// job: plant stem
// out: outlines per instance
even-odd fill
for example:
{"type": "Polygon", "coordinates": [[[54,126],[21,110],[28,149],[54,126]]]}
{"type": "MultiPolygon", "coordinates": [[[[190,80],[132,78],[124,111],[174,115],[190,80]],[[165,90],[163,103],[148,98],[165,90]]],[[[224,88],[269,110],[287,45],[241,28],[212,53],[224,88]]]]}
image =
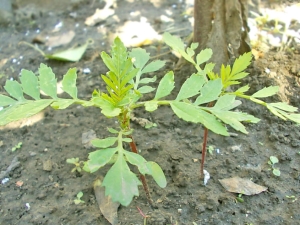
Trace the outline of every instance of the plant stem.
{"type": "MultiPolygon", "coordinates": [[[[207,139],[208,135],[208,130],[205,126],[204,133],[202,148],[202,156],[200,170],[200,177],[203,178],[204,172],[203,173],[204,169],[204,165],[206,154],[207,139]]],[[[209,104],[208,102],[208,107],[213,107],[214,103],[215,102],[210,102],[209,104]]]]}
{"type": "MultiPolygon", "coordinates": [[[[147,199],[149,203],[152,207],[154,206],[153,203],[153,201],[151,197],[147,183],[146,177],[140,173],[140,179],[143,185],[144,190],[146,194],[147,199]]],[[[132,151],[133,152],[137,154],[138,154],[137,148],[133,138],[132,135],[128,135],[129,138],[131,138],[132,142],[130,142],[130,146],[132,151]]]]}
{"type": "Polygon", "coordinates": [[[208,130],[206,127],[204,130],[204,134],[202,148],[202,156],[200,170],[200,177],[203,178],[204,165],[206,153],[207,140],[208,134],[208,130]]]}

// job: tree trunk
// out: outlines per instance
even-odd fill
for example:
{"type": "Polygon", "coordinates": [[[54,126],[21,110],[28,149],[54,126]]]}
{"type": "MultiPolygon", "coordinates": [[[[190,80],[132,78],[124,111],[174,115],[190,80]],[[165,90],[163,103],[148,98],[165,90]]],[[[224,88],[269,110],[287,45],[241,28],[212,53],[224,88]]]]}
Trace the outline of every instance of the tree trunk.
{"type": "Polygon", "coordinates": [[[198,51],[207,48],[211,48],[213,51],[213,55],[210,61],[216,63],[215,70],[217,72],[219,71],[221,64],[228,64],[230,57],[237,57],[242,54],[251,50],[249,42],[248,33],[249,29],[247,25],[247,17],[248,11],[247,0],[194,0],[194,42],[199,43],[198,51]]]}

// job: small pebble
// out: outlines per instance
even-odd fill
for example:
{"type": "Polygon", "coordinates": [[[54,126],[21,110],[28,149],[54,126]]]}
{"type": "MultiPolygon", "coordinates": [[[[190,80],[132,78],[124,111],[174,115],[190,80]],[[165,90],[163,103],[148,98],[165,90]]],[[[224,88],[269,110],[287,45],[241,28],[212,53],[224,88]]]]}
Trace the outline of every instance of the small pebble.
{"type": "Polygon", "coordinates": [[[3,184],[7,183],[9,180],[9,178],[5,178],[0,182],[3,184]]]}

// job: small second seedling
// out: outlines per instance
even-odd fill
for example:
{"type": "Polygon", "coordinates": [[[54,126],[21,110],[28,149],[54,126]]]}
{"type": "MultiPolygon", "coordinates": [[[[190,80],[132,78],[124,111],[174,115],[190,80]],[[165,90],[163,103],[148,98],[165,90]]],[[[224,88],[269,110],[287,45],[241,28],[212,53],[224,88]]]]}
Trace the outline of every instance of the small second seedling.
{"type": "Polygon", "coordinates": [[[274,175],[276,176],[280,176],[280,170],[276,168],[275,167],[274,165],[279,162],[278,158],[274,156],[270,156],[270,160],[268,162],[269,165],[271,165],[273,172],[274,175]]]}
{"type": "Polygon", "coordinates": [[[22,146],[22,142],[19,142],[18,144],[14,146],[11,150],[12,150],[12,152],[16,151],[16,150],[21,148],[22,146]]]}
{"type": "Polygon", "coordinates": [[[80,199],[83,197],[83,192],[79,192],[77,195],[75,200],[74,201],[74,202],[76,205],[81,203],[85,203],[86,202],[80,199]]]}

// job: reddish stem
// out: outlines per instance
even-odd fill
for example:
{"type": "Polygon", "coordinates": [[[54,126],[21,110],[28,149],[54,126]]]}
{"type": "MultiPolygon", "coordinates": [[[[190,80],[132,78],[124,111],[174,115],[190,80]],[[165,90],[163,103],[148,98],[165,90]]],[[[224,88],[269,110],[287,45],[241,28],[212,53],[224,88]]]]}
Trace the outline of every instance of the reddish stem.
{"type": "MultiPolygon", "coordinates": [[[[152,201],[151,197],[147,183],[146,178],[144,175],[140,174],[140,179],[142,183],[144,190],[146,194],[147,199],[150,205],[153,206],[153,199],[152,201]]],[[[131,138],[132,142],[130,142],[130,146],[132,151],[133,152],[137,154],[138,154],[137,148],[133,138],[131,135],[128,135],[129,138],[131,138]]]]}
{"type": "Polygon", "coordinates": [[[203,178],[204,162],[205,162],[206,150],[207,142],[208,130],[206,127],[204,130],[204,134],[202,148],[202,156],[201,163],[200,174],[201,178],[203,178]]]}

